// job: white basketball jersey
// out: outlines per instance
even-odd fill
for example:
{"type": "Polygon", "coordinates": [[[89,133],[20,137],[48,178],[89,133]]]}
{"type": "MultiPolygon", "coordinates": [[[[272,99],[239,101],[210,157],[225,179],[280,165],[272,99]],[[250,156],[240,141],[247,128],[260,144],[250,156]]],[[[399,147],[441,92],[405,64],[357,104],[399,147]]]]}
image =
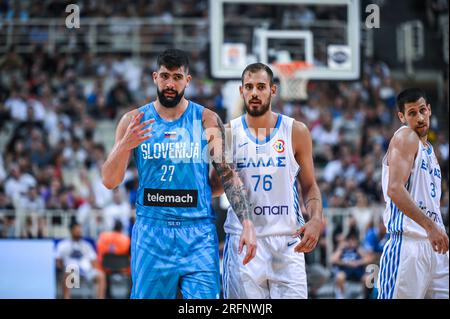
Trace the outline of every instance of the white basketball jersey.
{"type": "MultiPolygon", "coordinates": [[[[295,232],[304,222],[300,209],[296,178],[300,168],[295,159],[291,140],[293,119],[283,115],[279,114],[275,128],[265,141],[257,140],[248,128],[245,119],[245,115],[231,121],[233,156],[233,161],[236,165],[236,169],[248,192],[257,237],[273,235],[289,235],[295,232]]],[[[242,229],[241,224],[233,210],[229,207],[226,221],[224,225],[225,232],[229,234],[240,234],[242,229]]]]}
{"type": "MultiPolygon", "coordinates": [[[[443,228],[443,222],[440,210],[441,184],[441,171],[433,149],[429,142],[427,147],[419,140],[418,151],[406,185],[406,188],[417,205],[422,211],[425,214],[443,228]]],[[[409,236],[425,238],[427,237],[426,231],[418,224],[413,220],[401,212],[387,194],[389,175],[389,163],[387,163],[387,153],[383,159],[382,174],[382,187],[384,196],[386,203],[386,207],[383,216],[384,223],[388,233],[402,233],[409,236]]],[[[407,128],[403,125],[394,135],[402,129],[407,128]]]]}

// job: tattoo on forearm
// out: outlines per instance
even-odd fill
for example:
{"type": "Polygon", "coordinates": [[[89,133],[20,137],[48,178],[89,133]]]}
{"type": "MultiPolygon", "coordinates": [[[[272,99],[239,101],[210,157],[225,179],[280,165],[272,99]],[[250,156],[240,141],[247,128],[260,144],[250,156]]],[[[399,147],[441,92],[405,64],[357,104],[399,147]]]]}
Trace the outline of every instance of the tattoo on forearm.
{"type": "Polygon", "coordinates": [[[249,205],[244,186],[235,170],[234,165],[226,162],[225,149],[225,129],[220,118],[216,116],[217,125],[218,127],[221,140],[221,149],[219,153],[217,150],[211,150],[212,163],[221,179],[225,193],[231,206],[242,224],[243,220],[251,220],[249,205]]]}
{"type": "Polygon", "coordinates": [[[242,222],[247,219],[251,220],[251,216],[248,203],[248,199],[246,197],[245,189],[239,179],[238,175],[234,171],[230,164],[222,163],[215,163],[213,160],[213,164],[218,174],[221,178],[224,189],[229,202],[240,221],[242,222]]]}
{"type": "Polygon", "coordinates": [[[321,200],[322,199],[318,198],[314,197],[314,198],[307,199],[305,203],[305,207],[308,208],[308,203],[312,201],[318,201],[320,204],[321,200]]]}

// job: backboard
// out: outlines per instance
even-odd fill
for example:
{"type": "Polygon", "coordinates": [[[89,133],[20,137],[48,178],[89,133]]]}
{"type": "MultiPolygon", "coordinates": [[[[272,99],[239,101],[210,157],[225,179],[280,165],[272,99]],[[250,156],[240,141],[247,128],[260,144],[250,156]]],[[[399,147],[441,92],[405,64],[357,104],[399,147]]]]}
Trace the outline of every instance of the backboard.
{"type": "Polygon", "coordinates": [[[282,63],[298,60],[309,62],[313,66],[305,70],[298,71],[299,75],[312,79],[351,80],[359,78],[360,66],[360,23],[359,0],[210,0],[211,33],[211,65],[212,75],[217,78],[228,79],[238,79],[247,64],[255,62],[261,62],[269,64],[276,62],[282,63]]]}

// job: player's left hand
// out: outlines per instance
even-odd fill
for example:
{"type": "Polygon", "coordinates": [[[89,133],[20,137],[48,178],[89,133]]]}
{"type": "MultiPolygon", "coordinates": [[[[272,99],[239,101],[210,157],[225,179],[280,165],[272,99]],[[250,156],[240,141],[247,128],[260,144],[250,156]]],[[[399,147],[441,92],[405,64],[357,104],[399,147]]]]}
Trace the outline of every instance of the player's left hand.
{"type": "Polygon", "coordinates": [[[243,247],[246,246],[246,254],[243,260],[243,265],[245,265],[249,262],[255,257],[257,245],[256,244],[256,234],[255,229],[253,223],[249,220],[244,220],[243,223],[243,228],[240,239],[239,244],[238,254],[239,254],[243,251],[243,247]]]}
{"type": "Polygon", "coordinates": [[[295,252],[300,253],[306,253],[310,252],[314,249],[317,244],[320,237],[321,232],[322,228],[322,224],[320,220],[312,219],[309,221],[298,230],[294,233],[293,237],[302,237],[301,242],[294,249],[295,252]]]}

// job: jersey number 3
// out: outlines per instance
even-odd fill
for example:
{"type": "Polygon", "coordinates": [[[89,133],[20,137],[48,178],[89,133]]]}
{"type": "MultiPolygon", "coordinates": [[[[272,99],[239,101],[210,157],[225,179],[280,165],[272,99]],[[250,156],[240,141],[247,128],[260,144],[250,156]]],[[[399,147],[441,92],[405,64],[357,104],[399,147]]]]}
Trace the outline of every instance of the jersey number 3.
{"type": "Polygon", "coordinates": [[[430,183],[431,191],[431,195],[434,199],[436,196],[436,187],[434,183],[432,182],[430,183]]]}

